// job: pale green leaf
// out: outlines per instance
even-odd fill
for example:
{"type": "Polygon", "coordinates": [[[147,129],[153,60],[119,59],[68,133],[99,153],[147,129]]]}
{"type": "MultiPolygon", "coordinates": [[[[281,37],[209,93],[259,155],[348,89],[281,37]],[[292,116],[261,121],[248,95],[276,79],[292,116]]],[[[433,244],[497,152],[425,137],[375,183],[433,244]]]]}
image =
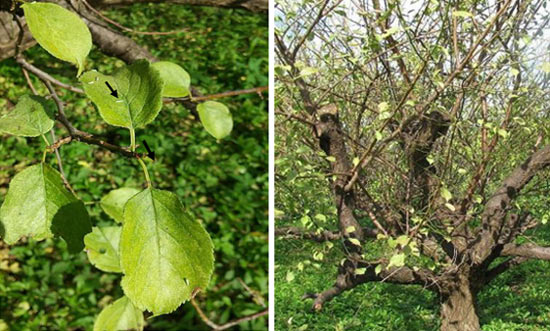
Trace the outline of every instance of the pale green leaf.
{"type": "Polygon", "coordinates": [[[348,238],[349,241],[353,244],[357,246],[361,246],[361,244],[359,240],[355,238],[348,238]]]}
{"type": "Polygon", "coordinates": [[[357,275],[364,275],[366,271],[366,268],[357,268],[354,273],[357,275]]]}
{"type": "Polygon", "coordinates": [[[121,231],[121,226],[111,226],[107,227],[93,227],[93,231],[84,237],[84,241],[89,261],[96,267],[101,270],[107,272],[121,272],[119,252],[119,246],[121,231]]]}
{"type": "Polygon", "coordinates": [[[90,31],[82,19],[74,13],[56,4],[40,2],[30,2],[22,4],[27,25],[35,40],[47,51],[56,58],[75,64],[78,68],[78,77],[83,70],[86,58],[92,47],[92,40],[90,31]]]}
{"type": "Polygon", "coordinates": [[[315,219],[320,220],[318,221],[325,222],[327,220],[326,216],[322,214],[316,214],[315,217],[315,219]]]}
{"type": "Polygon", "coordinates": [[[148,310],[158,315],[172,312],[185,301],[190,299],[192,293],[195,288],[206,289],[213,270],[213,247],[210,237],[201,224],[189,217],[176,195],[171,192],[148,188],[131,198],[125,206],[120,246],[121,267],[124,274],[121,284],[124,292],[139,309],[148,310]]]}
{"type": "Polygon", "coordinates": [[[197,108],[200,120],[207,132],[217,139],[223,139],[231,133],[233,126],[232,116],[228,108],[224,104],[214,101],[207,101],[198,105],[197,108]]]}
{"type": "Polygon", "coordinates": [[[345,232],[349,234],[350,233],[354,232],[356,230],[355,226],[348,226],[347,228],[346,226],[345,232]]]}
{"type": "Polygon", "coordinates": [[[167,97],[184,97],[189,95],[190,83],[191,78],[187,72],[183,68],[176,64],[171,62],[165,61],[160,61],[152,64],[152,67],[158,70],[161,78],[164,82],[164,86],[162,96],[167,97]]]}
{"type": "Polygon", "coordinates": [[[336,158],[333,156],[327,156],[326,159],[330,162],[336,162],[336,158]]]}
{"type": "Polygon", "coordinates": [[[379,264],[375,267],[375,271],[374,269],[376,275],[380,274],[380,273],[382,270],[382,266],[383,265],[379,264]]]}
{"type": "Polygon", "coordinates": [[[292,282],[295,278],[295,276],[293,272],[291,271],[287,271],[286,277],[286,281],[288,282],[292,282]]]}
{"type": "Polygon", "coordinates": [[[512,76],[517,76],[519,74],[519,70],[515,68],[510,68],[510,72],[512,76]]]}
{"type": "Polygon", "coordinates": [[[360,160],[358,157],[355,157],[352,162],[354,166],[357,166],[359,164],[360,160]]]}
{"type": "Polygon", "coordinates": [[[152,121],[158,114],[162,106],[162,100],[161,95],[163,87],[163,82],[158,71],[152,68],[148,61],[144,60],[138,60],[130,65],[120,68],[111,76],[100,73],[96,71],[89,71],[83,74],[80,80],[88,97],[92,100],[99,110],[101,117],[109,124],[122,127],[131,128],[142,128],[152,121]],[[112,89],[117,91],[118,97],[112,96],[109,88],[107,87],[106,82],[108,82],[112,89]]]}
{"type": "Polygon", "coordinates": [[[382,113],[389,109],[389,104],[386,102],[382,102],[381,103],[380,102],[378,106],[378,110],[381,114],[382,113]]]}
{"type": "Polygon", "coordinates": [[[449,203],[445,203],[445,206],[450,210],[454,212],[456,210],[454,206],[455,205],[453,205],[449,203]]]}
{"type": "Polygon", "coordinates": [[[70,251],[80,251],[83,247],[82,239],[85,233],[91,231],[91,227],[87,212],[80,201],[65,188],[59,172],[45,164],[38,164],[27,168],[16,175],[11,181],[8,193],[0,210],[0,234],[6,243],[13,244],[24,236],[31,236],[37,240],[40,240],[51,237],[55,234],[61,235],[67,242],[70,251]],[[63,228],[70,224],[70,229],[63,228]]]}
{"type": "Polygon", "coordinates": [[[95,321],[93,331],[108,331],[131,330],[143,330],[144,326],[144,319],[142,311],[136,308],[130,300],[125,295],[103,309],[95,321]]]}
{"type": "Polygon", "coordinates": [[[546,73],[550,73],[550,62],[546,62],[541,65],[541,69],[546,73]]]}
{"type": "Polygon", "coordinates": [[[409,241],[409,238],[405,235],[400,235],[400,236],[396,238],[396,243],[402,247],[403,247],[407,245],[409,241]]]}
{"type": "Polygon", "coordinates": [[[318,68],[306,67],[300,71],[300,76],[306,76],[314,74],[318,72],[318,68]]]}
{"type": "Polygon", "coordinates": [[[442,187],[440,191],[440,195],[447,201],[451,200],[452,199],[452,195],[450,191],[447,188],[443,187],[442,187]]]}
{"type": "Polygon", "coordinates": [[[388,269],[389,268],[393,266],[397,267],[401,267],[404,266],[405,258],[405,254],[401,253],[399,253],[394,255],[390,258],[390,260],[388,265],[388,269]]]}
{"type": "Polygon", "coordinates": [[[30,96],[26,95],[21,97],[15,108],[10,112],[0,118],[0,132],[19,136],[34,137],[39,136],[49,131],[54,126],[54,120],[55,106],[52,101],[39,96],[30,96]]]}
{"type": "Polygon", "coordinates": [[[125,188],[116,189],[111,191],[101,199],[100,204],[103,210],[118,223],[122,223],[123,219],[123,209],[127,201],[133,196],[141,191],[135,188],[123,187],[125,188]]]}
{"type": "Polygon", "coordinates": [[[473,17],[473,14],[467,11],[463,11],[458,10],[454,11],[453,11],[452,15],[456,17],[473,17]]]}

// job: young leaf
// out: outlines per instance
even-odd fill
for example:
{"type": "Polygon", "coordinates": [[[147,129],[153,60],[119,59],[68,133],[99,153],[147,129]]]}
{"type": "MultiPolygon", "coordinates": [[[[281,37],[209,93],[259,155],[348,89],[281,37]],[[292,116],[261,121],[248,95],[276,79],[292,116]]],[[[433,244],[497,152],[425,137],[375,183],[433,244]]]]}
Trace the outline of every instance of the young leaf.
{"type": "Polygon", "coordinates": [[[442,196],[447,202],[452,199],[452,195],[450,191],[447,188],[443,187],[442,187],[440,191],[441,198],[442,196]]]}
{"type": "Polygon", "coordinates": [[[0,210],[0,234],[6,243],[13,244],[23,236],[31,236],[38,240],[52,237],[54,233],[62,236],[67,242],[71,251],[75,251],[84,246],[78,243],[87,232],[91,231],[91,225],[85,208],[76,205],[82,204],[65,188],[59,172],[44,164],[38,164],[27,168],[16,175],[11,181],[8,193],[0,210]],[[62,229],[69,224],[71,229],[62,229]]]}
{"type": "Polygon", "coordinates": [[[101,270],[107,272],[122,272],[120,267],[119,246],[121,231],[121,226],[110,226],[108,227],[93,227],[92,232],[87,234],[84,238],[85,245],[89,261],[96,267],[101,270]]]}
{"type": "Polygon", "coordinates": [[[121,223],[123,222],[123,210],[126,203],[129,199],[141,191],[135,188],[123,187],[125,188],[116,189],[111,191],[100,200],[100,205],[105,212],[107,214],[115,220],[116,222],[121,223]]]}
{"type": "Polygon", "coordinates": [[[158,71],[152,68],[147,60],[138,60],[130,65],[120,68],[111,76],[102,74],[96,71],[89,71],[83,74],[80,78],[85,92],[98,108],[101,116],[108,124],[128,128],[141,128],[153,121],[160,111],[162,104],[161,94],[163,87],[163,82],[158,71]],[[117,97],[113,96],[111,90],[107,85],[106,82],[110,85],[112,89],[117,91],[117,97]]]}
{"type": "Polygon", "coordinates": [[[31,32],[36,41],[47,51],[56,58],[75,64],[78,68],[78,77],[83,70],[86,58],[92,47],[92,40],[90,31],[82,19],[74,13],[56,4],[39,2],[29,2],[22,5],[26,21],[31,32]]]}
{"type": "Polygon", "coordinates": [[[95,321],[93,331],[107,331],[130,330],[143,330],[144,324],[144,319],[142,311],[136,308],[126,296],[124,296],[103,309],[95,321]]]}
{"type": "Polygon", "coordinates": [[[397,267],[401,267],[404,266],[405,258],[405,254],[401,253],[399,253],[394,255],[390,258],[390,260],[388,265],[388,269],[389,268],[393,266],[397,267]]]}
{"type": "Polygon", "coordinates": [[[54,120],[55,106],[52,101],[39,96],[30,96],[26,95],[21,97],[15,108],[9,113],[0,118],[0,132],[19,136],[34,137],[39,136],[49,131],[54,126],[54,120]]]}
{"type": "Polygon", "coordinates": [[[188,216],[176,195],[171,192],[148,188],[131,198],[124,207],[124,218],[120,243],[121,266],[124,276],[121,282],[124,292],[137,307],[143,310],[147,309],[157,315],[173,312],[181,304],[190,298],[194,288],[206,288],[213,270],[213,247],[209,235],[199,223],[188,216]]]}
{"type": "Polygon", "coordinates": [[[233,127],[233,122],[231,114],[227,107],[221,103],[213,101],[207,101],[196,106],[201,121],[207,132],[209,133],[217,139],[222,139],[229,135],[233,127]]]}
{"type": "Polygon", "coordinates": [[[152,67],[158,70],[161,78],[164,82],[164,86],[162,96],[167,97],[184,97],[189,95],[190,81],[190,76],[183,68],[176,64],[171,62],[165,61],[160,61],[152,64],[152,67]]]}

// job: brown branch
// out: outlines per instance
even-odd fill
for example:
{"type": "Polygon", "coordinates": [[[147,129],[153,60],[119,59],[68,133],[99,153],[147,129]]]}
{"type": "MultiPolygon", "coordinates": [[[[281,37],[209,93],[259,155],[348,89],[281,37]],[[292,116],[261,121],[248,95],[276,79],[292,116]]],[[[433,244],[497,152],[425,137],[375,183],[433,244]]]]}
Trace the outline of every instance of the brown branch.
{"type": "Polygon", "coordinates": [[[16,58],[16,62],[22,66],[26,70],[34,74],[39,78],[44,81],[48,81],[54,84],[70,91],[83,94],[84,92],[83,90],[61,82],[40,69],[34,66],[26,61],[23,56],[19,55],[16,58]]]}
{"type": "MultiPolygon", "coordinates": [[[[297,239],[306,239],[315,241],[320,242],[338,240],[343,238],[341,231],[330,231],[326,230],[318,232],[309,231],[296,227],[281,227],[275,229],[275,236],[286,238],[297,239]]],[[[378,230],[364,227],[363,230],[365,237],[376,238],[378,230]]]]}
{"type": "Polygon", "coordinates": [[[513,244],[506,244],[502,250],[500,256],[508,256],[519,257],[532,258],[546,260],[550,260],[550,247],[545,247],[539,246],[535,244],[525,244],[521,245],[513,244]]]}
{"type": "Polygon", "coordinates": [[[483,228],[479,233],[477,237],[477,243],[471,248],[470,253],[472,261],[477,264],[482,263],[490,256],[495,248],[496,241],[500,230],[506,219],[509,207],[514,199],[520,192],[524,186],[528,184],[538,171],[550,166],[550,145],[537,151],[527,158],[525,162],[514,169],[510,175],[504,179],[501,185],[487,202],[482,215],[482,224],[483,228]]]}
{"type": "Polygon", "coordinates": [[[244,322],[250,321],[260,317],[268,314],[268,309],[265,309],[259,312],[239,318],[235,320],[226,323],[222,325],[219,325],[210,320],[202,310],[197,303],[193,297],[190,301],[196,310],[203,322],[209,326],[214,330],[225,330],[244,322]]]}
{"type": "MultiPolygon", "coordinates": [[[[53,147],[53,149],[51,145],[46,148],[49,152],[53,151],[55,154],[58,166],[58,168],[65,186],[69,190],[76,196],[77,195],[67,179],[66,175],[64,171],[63,164],[60,153],[59,152],[58,147],[53,147]]],[[[27,83],[34,95],[39,95],[31,80],[27,71],[24,67],[21,67],[23,73],[27,83]]],[[[50,131],[51,139],[55,142],[57,140],[53,127],[50,131]]]]}
{"type": "Polygon", "coordinates": [[[189,29],[184,29],[172,31],[164,32],[155,31],[151,32],[146,32],[134,30],[130,28],[126,27],[115,21],[105,16],[99,11],[92,6],[85,0],[81,0],[87,8],[97,15],[102,19],[107,22],[117,27],[122,30],[137,34],[148,35],[170,35],[185,32],[189,29]]]}
{"type": "Polygon", "coordinates": [[[259,87],[248,89],[238,90],[225,92],[214,94],[203,96],[192,97],[172,98],[168,98],[164,99],[164,102],[187,101],[197,102],[200,101],[204,101],[223,98],[233,96],[256,93],[261,95],[261,93],[268,90],[268,86],[259,87]]]}

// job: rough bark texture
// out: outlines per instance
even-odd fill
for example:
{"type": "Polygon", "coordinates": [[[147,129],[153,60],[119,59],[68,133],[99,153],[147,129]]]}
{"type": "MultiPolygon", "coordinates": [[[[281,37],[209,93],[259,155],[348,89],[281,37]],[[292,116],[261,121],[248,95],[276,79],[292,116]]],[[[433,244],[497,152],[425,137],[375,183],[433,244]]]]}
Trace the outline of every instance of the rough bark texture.
{"type": "MultiPolygon", "coordinates": [[[[342,129],[338,117],[338,110],[336,105],[330,104],[318,110],[320,120],[316,128],[316,133],[319,140],[320,148],[329,156],[335,159],[331,164],[331,170],[337,176],[332,181],[332,189],[335,202],[338,209],[339,228],[345,237],[353,237],[362,240],[364,235],[361,227],[354,216],[355,204],[355,194],[353,191],[345,192],[344,187],[349,179],[345,174],[351,173],[352,165],[347,152],[344,138],[341,133],[342,129]]],[[[357,250],[352,243],[346,246],[352,251],[357,250]]]]}
{"type": "MultiPolygon", "coordinates": [[[[16,52],[16,46],[18,41],[20,30],[17,24],[13,19],[13,15],[8,12],[4,12],[0,11],[0,61],[4,59],[9,58],[14,56],[16,52]]],[[[23,50],[34,46],[36,42],[30,33],[26,28],[22,39],[21,48],[23,50]]],[[[24,17],[22,21],[24,24],[24,17]]]]}
{"type": "Polygon", "coordinates": [[[480,325],[475,309],[475,295],[470,287],[470,283],[466,276],[461,275],[457,278],[455,283],[449,284],[442,294],[442,298],[443,302],[441,308],[441,331],[480,331],[480,325]]]}

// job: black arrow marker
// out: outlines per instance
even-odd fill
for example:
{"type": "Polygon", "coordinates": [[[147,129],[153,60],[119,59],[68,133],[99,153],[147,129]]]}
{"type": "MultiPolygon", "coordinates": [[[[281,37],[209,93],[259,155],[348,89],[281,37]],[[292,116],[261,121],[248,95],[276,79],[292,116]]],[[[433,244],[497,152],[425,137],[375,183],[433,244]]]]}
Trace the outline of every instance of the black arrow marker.
{"type": "Polygon", "coordinates": [[[151,151],[151,150],[148,145],[146,141],[144,140],[142,141],[148,153],[148,157],[152,159],[153,160],[155,160],[155,152],[151,151]]]}
{"type": "Polygon", "coordinates": [[[107,81],[105,83],[111,92],[111,95],[115,97],[116,98],[118,98],[118,94],[117,90],[113,90],[113,89],[107,81]]]}

